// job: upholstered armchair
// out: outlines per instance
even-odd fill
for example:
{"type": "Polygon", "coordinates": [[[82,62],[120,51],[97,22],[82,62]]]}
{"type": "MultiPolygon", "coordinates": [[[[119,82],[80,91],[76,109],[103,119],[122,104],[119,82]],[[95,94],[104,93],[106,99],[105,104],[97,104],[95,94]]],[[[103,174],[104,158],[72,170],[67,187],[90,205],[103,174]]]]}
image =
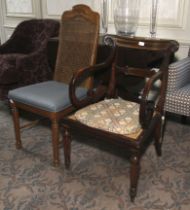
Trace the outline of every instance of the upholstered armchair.
{"type": "Polygon", "coordinates": [[[45,19],[43,20],[37,19],[22,21],[16,28],[9,40],[0,46],[0,100],[6,100],[8,91],[17,87],[23,86],[47,80],[52,78],[53,72],[49,65],[47,54],[47,44],[50,37],[57,36],[59,31],[59,22],[55,20],[45,19]]]}
{"type": "Polygon", "coordinates": [[[170,64],[169,68],[168,77],[168,83],[167,90],[165,107],[165,111],[177,114],[183,116],[182,120],[185,117],[189,117],[190,115],[190,49],[189,52],[188,57],[185,58],[170,64]]]}

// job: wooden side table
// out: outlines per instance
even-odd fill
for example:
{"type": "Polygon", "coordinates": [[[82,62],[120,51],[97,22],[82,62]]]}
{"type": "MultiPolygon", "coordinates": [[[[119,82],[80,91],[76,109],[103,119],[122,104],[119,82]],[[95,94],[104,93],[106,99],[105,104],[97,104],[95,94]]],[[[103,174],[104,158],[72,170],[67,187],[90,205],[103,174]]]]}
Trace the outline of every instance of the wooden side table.
{"type": "MultiPolygon", "coordinates": [[[[118,49],[116,60],[117,65],[122,66],[128,66],[139,67],[143,68],[150,67],[155,68],[153,67],[159,68],[160,62],[159,57],[159,53],[166,48],[170,48],[169,49],[171,53],[170,64],[174,60],[175,54],[179,47],[178,42],[174,40],[162,39],[154,39],[142,37],[123,37],[115,35],[109,34],[109,36],[113,37],[117,42],[117,51],[118,49]],[[147,46],[154,45],[154,47],[152,51],[147,50],[147,46]]],[[[129,95],[138,97],[138,93],[140,92],[143,85],[144,85],[144,80],[131,77],[122,78],[124,77],[119,78],[119,85],[125,89],[125,85],[128,90],[130,86],[131,93],[129,95]]],[[[58,38],[57,37],[49,39],[48,50],[48,56],[51,67],[54,69],[56,59],[58,44],[58,38]]],[[[103,44],[103,38],[104,37],[100,36],[99,43],[97,58],[97,63],[104,61],[109,54],[109,47],[103,44]]],[[[109,79],[107,75],[103,75],[105,81],[109,79]]],[[[99,75],[96,76],[95,81],[100,79],[99,75]]]]}

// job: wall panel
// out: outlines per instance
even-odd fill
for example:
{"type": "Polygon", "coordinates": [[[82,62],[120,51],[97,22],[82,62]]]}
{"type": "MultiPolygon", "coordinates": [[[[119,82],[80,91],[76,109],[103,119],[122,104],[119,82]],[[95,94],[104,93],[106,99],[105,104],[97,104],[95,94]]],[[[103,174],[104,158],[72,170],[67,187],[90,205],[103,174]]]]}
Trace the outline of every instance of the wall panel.
{"type": "MultiPolygon", "coordinates": [[[[100,12],[99,0],[34,0],[0,0],[0,29],[1,41],[4,42],[11,34],[17,24],[22,21],[26,19],[33,18],[50,18],[59,19],[64,10],[71,9],[74,4],[81,4],[81,3],[89,5],[93,9],[100,12]]],[[[188,17],[190,12],[190,4],[189,0],[159,0],[159,11],[157,33],[157,37],[160,38],[176,39],[180,42],[180,46],[179,57],[185,57],[187,54],[188,48],[190,44],[190,21],[188,21],[188,17]]],[[[141,6],[140,21],[139,25],[136,36],[142,36],[149,37],[149,28],[150,10],[151,0],[141,0],[141,6]]],[[[108,33],[115,33],[115,29],[113,19],[114,4],[115,0],[109,0],[109,24],[108,33]]]]}
{"type": "Polygon", "coordinates": [[[9,37],[13,31],[16,26],[22,21],[26,19],[37,18],[41,18],[41,4],[39,0],[0,0],[0,11],[1,23],[0,21],[1,27],[1,38],[2,42],[6,41],[9,37]]]}
{"type": "Polygon", "coordinates": [[[73,5],[78,4],[85,4],[91,7],[92,9],[94,6],[94,1],[92,0],[70,0],[66,1],[60,0],[53,0],[55,1],[49,0],[42,0],[42,16],[45,18],[54,18],[59,19],[61,15],[65,10],[69,10],[71,9],[73,5]]]}

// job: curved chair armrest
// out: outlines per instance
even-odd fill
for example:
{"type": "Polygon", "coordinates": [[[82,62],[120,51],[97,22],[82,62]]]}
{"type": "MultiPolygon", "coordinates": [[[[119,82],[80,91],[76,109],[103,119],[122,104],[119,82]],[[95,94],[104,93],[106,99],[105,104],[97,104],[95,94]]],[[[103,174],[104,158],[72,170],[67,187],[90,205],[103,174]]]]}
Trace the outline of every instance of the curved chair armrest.
{"type": "Polygon", "coordinates": [[[32,84],[33,83],[47,80],[52,78],[53,73],[49,66],[47,56],[45,52],[44,54],[45,48],[42,48],[38,50],[29,54],[21,56],[17,59],[16,64],[16,68],[18,69],[20,81],[24,85],[32,84]]]}
{"type": "Polygon", "coordinates": [[[17,62],[18,67],[19,66],[21,62],[22,64],[23,61],[27,62],[31,60],[29,59],[36,59],[38,55],[42,53],[47,49],[43,48],[41,48],[35,51],[33,51],[27,54],[22,54],[22,56],[20,56],[17,62]]]}
{"type": "Polygon", "coordinates": [[[167,90],[168,92],[171,91],[178,89],[183,86],[190,82],[190,57],[188,57],[181,60],[175,62],[169,65],[168,74],[168,81],[167,90]]]}
{"type": "Polygon", "coordinates": [[[93,102],[95,102],[102,98],[104,96],[105,96],[107,88],[104,85],[100,84],[99,85],[97,88],[89,90],[86,98],[79,101],[76,95],[76,90],[79,85],[86,79],[89,77],[93,77],[96,73],[101,72],[102,74],[105,70],[106,72],[112,64],[113,58],[114,60],[116,50],[116,46],[115,42],[111,37],[107,36],[105,36],[104,40],[105,44],[111,46],[112,49],[110,55],[105,62],[99,64],[78,70],[73,76],[69,85],[69,90],[70,98],[71,102],[75,107],[80,108],[89,104],[93,102]]]}
{"type": "Polygon", "coordinates": [[[2,85],[6,85],[13,84],[18,82],[18,72],[16,68],[16,62],[17,58],[23,56],[23,54],[16,54],[11,53],[13,54],[0,54],[0,84],[2,85]]]}
{"type": "MultiPolygon", "coordinates": [[[[150,100],[149,99],[149,94],[154,85],[157,80],[161,80],[163,75],[164,74],[160,71],[150,77],[146,83],[144,88],[140,105],[140,113],[139,117],[140,123],[141,124],[143,128],[147,128],[146,127],[149,123],[152,117],[154,110],[155,106],[156,108],[156,103],[158,103],[158,99],[150,100]]],[[[160,88],[160,93],[161,91],[161,86],[160,88]]]]}
{"type": "Polygon", "coordinates": [[[106,90],[105,86],[104,86],[100,84],[95,90],[91,89],[88,95],[87,93],[87,97],[81,100],[78,99],[75,93],[76,93],[76,90],[80,83],[86,79],[86,78],[91,77],[96,73],[99,71],[103,71],[106,69],[107,65],[107,63],[102,63],[93,66],[82,69],[81,69],[75,73],[69,85],[69,93],[71,102],[75,107],[80,108],[85,106],[96,101],[104,96],[105,96],[106,90]]]}
{"type": "MultiPolygon", "coordinates": [[[[11,38],[9,39],[0,46],[0,54],[6,54],[15,53],[15,46],[14,45],[16,44],[13,43],[11,38]]],[[[19,48],[17,51],[18,53],[19,48]]]]}

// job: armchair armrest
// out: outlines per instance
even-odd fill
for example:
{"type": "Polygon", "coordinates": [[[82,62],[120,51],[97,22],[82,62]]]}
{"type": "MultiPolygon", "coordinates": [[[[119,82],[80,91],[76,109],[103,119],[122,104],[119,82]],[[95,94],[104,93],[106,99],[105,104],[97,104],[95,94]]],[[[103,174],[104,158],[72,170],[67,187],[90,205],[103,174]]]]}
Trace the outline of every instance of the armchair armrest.
{"type": "MultiPolygon", "coordinates": [[[[0,46],[0,54],[6,54],[15,53],[16,49],[14,41],[13,43],[11,38],[9,39],[0,46]]],[[[18,48],[17,51],[18,53],[18,48]]]]}
{"type": "Polygon", "coordinates": [[[103,71],[106,69],[107,65],[106,63],[101,63],[103,64],[99,64],[82,69],[81,69],[77,72],[76,72],[71,81],[69,85],[69,94],[71,102],[75,107],[80,108],[85,106],[93,102],[97,101],[105,95],[106,91],[106,87],[100,84],[96,89],[90,89],[85,99],[79,100],[76,95],[76,90],[80,83],[86,79],[86,78],[91,77],[96,73],[99,71],[103,71]]]}
{"type": "Polygon", "coordinates": [[[168,80],[167,91],[173,91],[180,88],[184,86],[188,83],[189,83],[190,79],[190,57],[188,57],[173,63],[169,65],[168,74],[168,80]]]}
{"type": "Polygon", "coordinates": [[[18,72],[16,68],[16,62],[17,58],[22,56],[22,54],[0,54],[0,84],[2,85],[6,85],[15,84],[19,81],[18,72]]]}
{"type": "Polygon", "coordinates": [[[103,86],[100,81],[100,83],[96,88],[88,90],[86,98],[79,100],[76,95],[76,91],[77,87],[80,84],[86,79],[89,77],[93,77],[96,73],[100,72],[103,73],[103,72],[108,70],[111,65],[113,60],[115,56],[116,46],[115,42],[111,37],[107,36],[104,39],[105,44],[111,46],[112,49],[110,55],[105,62],[84,68],[77,71],[73,76],[69,85],[69,93],[71,102],[75,107],[80,108],[85,106],[91,103],[96,102],[100,99],[105,96],[107,88],[104,84],[103,86]]]}
{"type": "Polygon", "coordinates": [[[140,111],[139,120],[142,127],[146,128],[146,127],[149,123],[152,117],[154,110],[157,106],[157,104],[160,104],[164,96],[162,96],[162,83],[160,89],[158,96],[158,97],[153,100],[149,100],[149,94],[151,90],[154,86],[155,82],[158,80],[162,80],[163,73],[160,71],[156,73],[153,76],[148,79],[145,85],[142,96],[140,106],[140,111]]]}
{"type": "Polygon", "coordinates": [[[42,48],[38,50],[29,54],[23,55],[17,59],[16,63],[16,67],[18,70],[20,83],[21,85],[25,85],[32,84],[37,82],[41,82],[52,78],[53,73],[50,68],[49,65],[46,53],[44,52],[45,50],[46,49],[42,48]]]}

